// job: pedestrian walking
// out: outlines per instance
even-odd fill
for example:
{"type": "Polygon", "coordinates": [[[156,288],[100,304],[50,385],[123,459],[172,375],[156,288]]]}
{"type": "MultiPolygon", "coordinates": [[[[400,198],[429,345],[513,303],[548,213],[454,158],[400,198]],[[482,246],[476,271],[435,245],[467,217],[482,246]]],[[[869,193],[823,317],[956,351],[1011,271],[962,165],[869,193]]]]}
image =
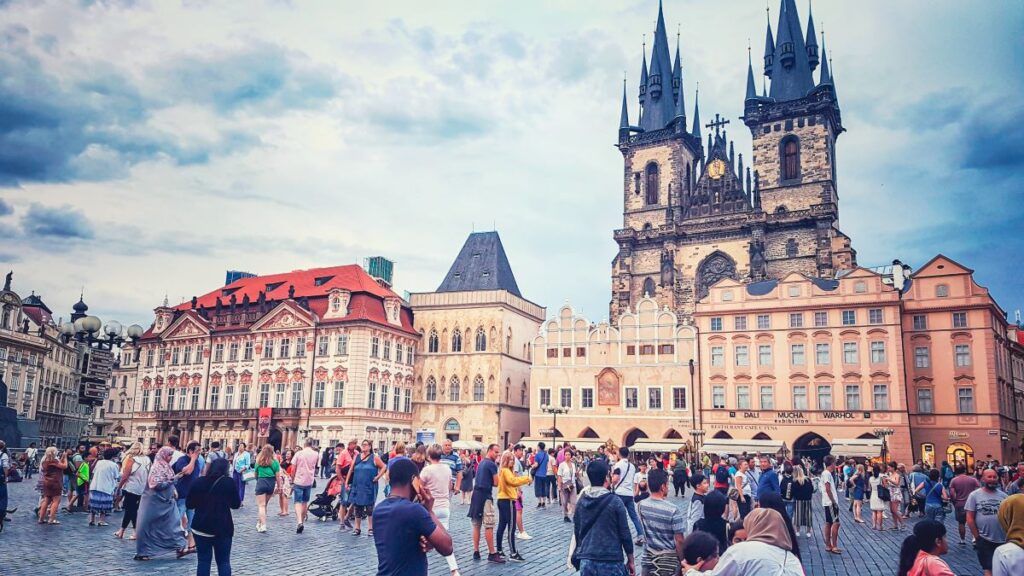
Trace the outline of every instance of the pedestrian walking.
{"type": "Polygon", "coordinates": [[[992,576],[993,566],[993,557],[995,549],[1006,542],[1006,536],[998,517],[998,510],[1003,501],[1007,499],[1007,495],[999,488],[998,477],[994,469],[988,468],[982,472],[981,481],[983,486],[969,495],[965,504],[965,509],[967,513],[967,525],[974,537],[975,541],[974,547],[985,576],[992,576]]]}
{"type": "Polygon", "coordinates": [[[245,442],[241,442],[236,451],[232,463],[232,477],[239,496],[239,501],[243,503],[246,489],[245,475],[252,467],[252,458],[245,442]]]}
{"type": "Polygon", "coordinates": [[[373,519],[377,529],[374,539],[377,555],[377,576],[426,576],[428,568],[426,550],[433,548],[444,557],[453,555],[452,539],[433,511],[434,500],[431,492],[421,484],[417,489],[414,483],[418,470],[412,460],[404,459],[393,464],[389,472],[389,496],[373,510],[373,519]]]}
{"type": "Polygon", "coordinates": [[[825,522],[823,532],[826,551],[835,554],[841,554],[842,550],[838,546],[838,539],[840,527],[839,507],[836,481],[834,476],[835,470],[835,456],[829,455],[824,458],[825,467],[820,476],[821,503],[824,510],[825,522]]]}
{"type": "Polygon", "coordinates": [[[189,493],[187,507],[195,511],[192,527],[197,549],[197,576],[209,576],[211,572],[211,565],[215,557],[219,576],[231,576],[232,569],[230,559],[234,530],[231,510],[241,507],[241,499],[229,473],[230,465],[227,459],[214,459],[206,469],[206,474],[195,482],[189,493]]]}
{"type": "Polygon", "coordinates": [[[948,500],[948,494],[941,478],[940,471],[936,469],[929,470],[929,483],[926,491],[925,510],[925,514],[927,518],[941,522],[944,522],[946,514],[945,509],[945,504],[948,500]]]}
{"type": "Polygon", "coordinates": [[[494,459],[498,458],[499,448],[498,444],[490,444],[484,456],[477,465],[474,488],[469,510],[467,515],[471,520],[473,527],[473,560],[481,560],[481,555],[479,549],[481,530],[483,530],[488,550],[488,561],[495,563],[504,563],[505,559],[496,552],[493,532],[496,522],[492,497],[493,489],[498,483],[498,467],[494,459]]]}
{"type": "MultiPolygon", "coordinates": [[[[696,473],[691,477],[690,482],[694,489],[694,493],[691,498],[687,511],[687,526],[686,530],[689,535],[695,528],[696,523],[704,517],[704,506],[706,495],[711,487],[708,480],[702,473],[696,473]]],[[[717,491],[721,496],[721,492],[717,491]]]]}
{"type": "Polygon", "coordinates": [[[851,502],[854,520],[857,523],[864,523],[862,516],[862,507],[866,492],[866,473],[864,465],[858,464],[855,468],[853,474],[848,481],[852,488],[851,502]]]}
{"type": "Polygon", "coordinates": [[[980,488],[981,484],[974,476],[967,474],[966,466],[960,463],[957,463],[954,470],[954,478],[951,480],[949,488],[949,497],[952,502],[956,521],[958,526],[959,541],[960,545],[966,545],[966,529],[967,513],[965,508],[967,499],[971,493],[980,488]]]}
{"type": "MultiPolygon", "coordinates": [[[[573,541],[574,545],[570,557],[571,562],[580,572],[580,576],[630,576],[635,573],[634,550],[627,519],[628,515],[622,496],[610,490],[608,465],[603,460],[594,460],[587,467],[587,475],[591,485],[581,495],[574,520],[573,541]]],[[[620,450],[621,463],[628,455],[628,451],[623,455],[620,450]]],[[[613,473],[612,482],[617,482],[613,473]]]]}
{"type": "Polygon", "coordinates": [[[611,484],[613,491],[622,501],[637,533],[637,537],[634,543],[638,545],[643,545],[644,541],[643,529],[635,509],[634,492],[634,481],[637,469],[629,460],[630,450],[624,446],[618,449],[619,459],[612,468],[611,484]]]}
{"type": "Polygon", "coordinates": [[[648,472],[647,480],[650,497],[638,503],[638,513],[641,519],[646,537],[646,543],[641,560],[641,574],[652,576],[673,576],[677,572],[683,557],[683,549],[686,526],[686,517],[680,508],[667,501],[668,492],[669,474],[662,470],[656,469],[648,472]]]}
{"type": "Polygon", "coordinates": [[[103,527],[108,526],[107,515],[112,512],[114,496],[119,471],[117,465],[113,460],[117,453],[117,448],[108,448],[102,453],[103,458],[96,462],[90,486],[90,526],[97,525],[103,527]]]}
{"type": "Polygon", "coordinates": [[[579,471],[576,464],[573,451],[568,446],[565,450],[565,457],[559,465],[557,476],[560,500],[563,514],[563,521],[567,523],[572,523],[571,516],[573,515],[577,500],[577,483],[579,479],[579,471]]]}
{"type": "Polygon", "coordinates": [[[275,491],[276,487],[280,482],[281,470],[279,462],[275,459],[273,446],[265,443],[255,461],[256,487],[254,492],[258,509],[258,519],[256,529],[257,533],[265,533],[267,529],[267,509],[268,503],[275,491]]]}
{"type": "MultiPolygon", "coordinates": [[[[451,513],[451,499],[452,473],[453,467],[448,462],[444,450],[440,445],[434,444],[427,450],[427,456],[430,463],[420,471],[419,477],[426,491],[430,493],[433,500],[432,510],[439,524],[448,532],[451,513]]],[[[453,553],[444,556],[452,576],[459,576],[458,561],[453,553]]],[[[450,442],[446,442],[446,446],[450,449],[450,442]]]]}
{"type": "MultiPolygon", "coordinates": [[[[138,511],[142,496],[145,490],[151,463],[148,457],[143,454],[143,445],[139,442],[134,442],[126,453],[122,463],[121,472],[121,479],[118,486],[123,495],[124,512],[120,529],[115,533],[115,537],[121,539],[129,525],[137,532],[138,511]]],[[[128,539],[135,540],[134,534],[128,539]]]]}
{"type": "Polygon", "coordinates": [[[40,469],[43,479],[42,501],[39,508],[38,519],[39,524],[60,524],[56,517],[61,498],[61,488],[65,471],[68,467],[68,451],[64,452],[58,460],[56,447],[52,446],[46,448],[40,465],[40,469]]]}
{"type": "Polygon", "coordinates": [[[940,557],[948,552],[948,543],[946,537],[946,527],[940,522],[928,519],[919,522],[914,526],[913,533],[905,538],[901,546],[899,564],[897,576],[954,576],[954,572],[950,568],[940,557]]]}
{"type": "Polygon", "coordinates": [[[296,517],[296,533],[302,534],[304,528],[304,524],[308,514],[308,505],[315,480],[315,472],[319,457],[313,446],[314,442],[312,438],[305,438],[304,447],[293,459],[292,465],[294,469],[292,476],[293,484],[292,490],[294,498],[294,505],[296,517]]]}
{"type": "Polygon", "coordinates": [[[529,484],[532,479],[528,476],[516,476],[514,472],[514,456],[512,452],[504,452],[501,457],[498,480],[498,522],[496,543],[498,555],[504,555],[502,538],[507,528],[508,534],[509,553],[507,560],[513,562],[524,562],[525,560],[518,552],[516,545],[515,530],[515,516],[514,503],[518,496],[518,487],[529,484]]]}
{"type": "Polygon", "coordinates": [[[350,489],[350,498],[354,507],[355,517],[354,529],[352,533],[355,537],[361,535],[361,523],[364,518],[367,522],[368,528],[368,535],[373,536],[373,509],[376,502],[379,478],[384,475],[387,469],[382,460],[374,453],[371,442],[365,438],[361,444],[361,452],[355,457],[354,462],[350,469],[346,484],[350,489]]]}
{"type": "Polygon", "coordinates": [[[998,547],[993,555],[993,576],[1014,576],[1024,573],[1024,494],[1009,495],[1000,505],[998,515],[999,522],[1006,535],[1006,542],[998,547]]]}
{"type": "Polygon", "coordinates": [[[176,550],[179,557],[187,554],[187,541],[182,523],[182,515],[176,501],[175,492],[175,480],[181,473],[176,474],[170,465],[174,450],[170,447],[164,447],[159,450],[147,480],[147,486],[140,503],[137,533],[135,560],[146,561],[155,556],[176,550]]]}
{"type": "Polygon", "coordinates": [[[728,523],[725,519],[725,514],[729,499],[717,491],[711,491],[703,498],[703,517],[694,523],[693,530],[707,533],[714,537],[719,543],[719,553],[723,553],[729,546],[728,529],[728,523]]]}

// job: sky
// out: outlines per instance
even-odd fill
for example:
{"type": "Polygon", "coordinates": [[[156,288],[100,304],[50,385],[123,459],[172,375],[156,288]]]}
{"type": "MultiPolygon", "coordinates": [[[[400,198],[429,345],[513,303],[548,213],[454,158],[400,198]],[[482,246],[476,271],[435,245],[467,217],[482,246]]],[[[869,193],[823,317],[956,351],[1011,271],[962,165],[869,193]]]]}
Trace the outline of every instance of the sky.
{"type": "MultiPolygon", "coordinates": [[[[57,316],[66,316],[82,290],[94,315],[147,326],[165,294],[173,305],[221,286],[227,268],[267,273],[358,262],[377,254],[394,259],[396,290],[435,290],[470,231],[499,230],[523,295],[554,313],[567,301],[593,321],[607,318],[614,230],[622,226],[622,158],[615,145],[624,76],[633,120],[644,35],[650,41],[657,13],[657,0],[380,1],[0,0],[0,268],[14,271],[14,290],[40,294],[57,316]]],[[[1019,177],[1024,164],[1023,4],[1018,1],[818,1],[812,6],[816,27],[825,34],[846,131],[837,141],[840,226],[852,238],[861,266],[883,265],[897,257],[916,269],[940,252],[970,267],[1008,313],[1024,307],[1020,256],[1024,235],[1024,200],[1019,177]]],[[[668,29],[679,34],[688,107],[699,82],[702,119],[719,113],[730,119],[737,152],[749,152],[751,139],[741,123],[749,43],[759,65],[766,25],[764,1],[669,0],[664,3],[668,29]]],[[[796,0],[802,22],[807,20],[807,0],[796,0]]],[[[774,24],[779,0],[769,0],[774,24]]]]}

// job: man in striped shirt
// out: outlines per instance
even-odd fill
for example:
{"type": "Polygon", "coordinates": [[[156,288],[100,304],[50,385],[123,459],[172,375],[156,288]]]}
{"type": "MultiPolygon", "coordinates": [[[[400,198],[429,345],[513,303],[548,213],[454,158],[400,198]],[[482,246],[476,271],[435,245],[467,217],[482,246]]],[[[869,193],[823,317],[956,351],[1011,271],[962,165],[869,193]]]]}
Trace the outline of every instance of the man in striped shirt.
{"type": "Polygon", "coordinates": [[[638,504],[638,509],[646,538],[645,550],[641,560],[642,574],[647,575],[675,574],[683,558],[683,545],[686,528],[686,516],[678,507],[666,500],[668,489],[668,474],[662,470],[654,469],[649,472],[647,480],[651,496],[638,504]]]}

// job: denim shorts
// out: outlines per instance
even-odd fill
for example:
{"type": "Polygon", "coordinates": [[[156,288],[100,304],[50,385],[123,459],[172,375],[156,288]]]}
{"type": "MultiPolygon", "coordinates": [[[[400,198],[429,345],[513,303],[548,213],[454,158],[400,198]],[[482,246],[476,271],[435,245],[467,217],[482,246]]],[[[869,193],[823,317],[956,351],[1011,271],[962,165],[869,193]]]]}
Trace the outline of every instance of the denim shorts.
{"type": "Polygon", "coordinates": [[[176,502],[178,511],[180,516],[187,516],[187,523],[188,531],[191,531],[192,522],[194,517],[195,511],[194,509],[188,509],[186,505],[186,499],[178,499],[176,502]]]}
{"type": "Polygon", "coordinates": [[[310,501],[312,486],[305,486],[293,485],[292,489],[293,493],[293,499],[294,503],[306,503],[310,501]]]}

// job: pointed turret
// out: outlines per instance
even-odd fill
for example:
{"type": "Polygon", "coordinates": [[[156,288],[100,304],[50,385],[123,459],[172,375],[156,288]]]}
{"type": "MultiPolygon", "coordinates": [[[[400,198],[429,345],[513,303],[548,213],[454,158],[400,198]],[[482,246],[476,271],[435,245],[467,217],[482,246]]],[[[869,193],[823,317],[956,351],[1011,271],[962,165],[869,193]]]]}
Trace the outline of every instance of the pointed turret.
{"type": "Polygon", "coordinates": [[[701,133],[701,128],[699,110],[699,85],[695,94],[695,105],[692,129],[691,133],[699,142],[702,138],[701,133]]]}
{"type": "Polygon", "coordinates": [[[774,56],[774,62],[770,76],[772,82],[770,96],[779,102],[799,99],[805,97],[814,87],[814,83],[802,29],[794,0],[781,0],[781,4],[774,56]]]}
{"type": "Polygon", "coordinates": [[[759,174],[756,170],[754,173],[754,180],[753,199],[752,206],[754,209],[761,210],[761,198],[759,182],[759,174]]]}
{"type": "Polygon", "coordinates": [[[656,130],[664,128],[675,118],[676,99],[671,88],[672,62],[667,37],[662,6],[660,2],[647,85],[647,99],[644,105],[644,111],[641,126],[644,130],[656,130]]]}
{"type": "Polygon", "coordinates": [[[821,62],[820,77],[818,85],[829,84],[833,83],[830,69],[830,64],[827,57],[824,36],[822,37],[821,52],[821,62]]]}
{"type": "Polygon", "coordinates": [[[809,12],[807,29],[806,34],[806,45],[805,47],[809,66],[811,71],[815,70],[819,63],[818,50],[815,28],[813,21],[813,12],[809,4],[809,12]]]}
{"type": "Polygon", "coordinates": [[[677,35],[677,44],[673,67],[673,92],[678,96],[682,88],[682,75],[680,51],[680,41],[678,33],[677,35]]]}
{"type": "Polygon", "coordinates": [[[752,68],[751,50],[748,45],[748,68],[746,92],[746,96],[745,100],[752,100],[757,98],[756,88],[754,82],[754,76],[752,68]]]}
{"type": "Polygon", "coordinates": [[[685,131],[685,109],[684,94],[683,90],[679,90],[678,95],[677,102],[676,100],[675,118],[681,119],[682,125],[683,130],[685,131]]]}
{"type": "Polygon", "coordinates": [[[624,78],[623,85],[623,92],[620,117],[619,133],[620,141],[624,138],[628,140],[629,132],[629,120],[627,102],[626,85],[626,81],[624,78]]]}
{"type": "Polygon", "coordinates": [[[766,12],[768,16],[764,57],[764,75],[770,77],[771,77],[773,71],[775,46],[770,20],[770,13],[766,7],[766,12]]]}

